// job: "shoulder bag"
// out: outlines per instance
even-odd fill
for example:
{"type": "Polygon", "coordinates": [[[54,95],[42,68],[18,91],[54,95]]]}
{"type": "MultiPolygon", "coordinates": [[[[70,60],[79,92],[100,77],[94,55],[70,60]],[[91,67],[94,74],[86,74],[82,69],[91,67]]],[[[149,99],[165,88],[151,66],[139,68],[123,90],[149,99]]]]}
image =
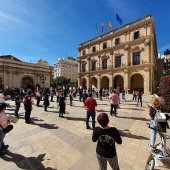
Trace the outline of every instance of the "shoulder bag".
{"type": "Polygon", "coordinates": [[[6,128],[4,128],[0,125],[4,133],[8,133],[9,132],[13,129],[13,125],[9,124],[6,128]]]}

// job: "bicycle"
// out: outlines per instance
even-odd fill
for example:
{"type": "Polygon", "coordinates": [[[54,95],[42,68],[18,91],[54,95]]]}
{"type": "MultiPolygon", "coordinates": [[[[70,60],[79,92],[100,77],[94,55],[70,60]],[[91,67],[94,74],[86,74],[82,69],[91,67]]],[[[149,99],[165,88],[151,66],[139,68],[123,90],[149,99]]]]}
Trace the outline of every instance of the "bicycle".
{"type": "Polygon", "coordinates": [[[169,137],[168,135],[161,132],[160,130],[150,127],[150,124],[146,123],[149,125],[149,128],[156,130],[157,133],[159,133],[161,140],[161,142],[157,144],[153,147],[152,148],[150,152],[150,154],[148,158],[146,163],[145,170],[154,170],[155,164],[155,162],[157,162],[161,163],[162,166],[167,164],[170,165],[170,151],[166,146],[166,140],[169,139],[170,139],[170,135],[169,137]]]}

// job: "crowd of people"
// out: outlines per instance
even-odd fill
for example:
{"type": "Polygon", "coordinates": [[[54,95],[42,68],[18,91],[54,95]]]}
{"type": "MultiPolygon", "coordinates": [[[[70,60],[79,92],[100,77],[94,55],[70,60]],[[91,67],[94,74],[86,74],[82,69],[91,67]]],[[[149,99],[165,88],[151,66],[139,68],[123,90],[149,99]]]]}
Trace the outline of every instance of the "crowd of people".
{"type": "MultiPolygon", "coordinates": [[[[25,110],[25,123],[29,124],[34,123],[31,119],[31,111],[32,111],[34,103],[32,99],[34,96],[36,100],[36,106],[39,107],[41,102],[41,100],[44,107],[44,111],[48,111],[47,109],[50,104],[50,102],[54,102],[54,96],[56,96],[56,101],[59,108],[59,117],[63,118],[65,113],[66,107],[66,100],[68,99],[70,106],[74,106],[73,102],[75,97],[79,94],[79,101],[83,102],[86,112],[86,129],[93,129],[92,141],[94,142],[98,141],[96,151],[99,167],[101,170],[106,168],[107,160],[112,168],[113,169],[118,170],[119,166],[116,152],[115,143],[121,144],[122,142],[119,132],[115,127],[109,127],[109,118],[106,113],[102,113],[98,115],[97,120],[101,127],[96,127],[95,123],[97,102],[96,101],[97,98],[102,101],[104,96],[110,103],[110,116],[118,116],[117,109],[119,107],[120,101],[125,101],[127,92],[119,87],[112,90],[104,89],[100,89],[84,90],[80,88],[76,90],[60,89],[48,88],[50,89],[39,89],[37,88],[33,90],[27,89],[25,92],[23,89],[16,91],[11,92],[6,89],[0,91],[0,155],[6,155],[4,150],[10,146],[4,144],[4,138],[6,134],[3,129],[8,127],[8,125],[14,120],[9,120],[5,112],[6,107],[10,107],[5,103],[9,98],[15,101],[15,109],[14,113],[15,117],[20,118],[19,111],[22,102],[25,110]],[[92,128],[89,124],[89,120],[91,116],[92,120],[92,128]],[[10,97],[12,93],[13,97],[10,97]]],[[[151,127],[156,128],[157,124],[155,120],[156,110],[164,111],[164,106],[165,102],[159,93],[154,95],[150,101],[151,105],[148,105],[149,109],[149,114],[151,118],[151,127]]],[[[143,93],[141,89],[136,90],[134,89],[132,93],[132,101],[136,101],[136,106],[138,106],[140,102],[142,108],[142,99],[143,93]]],[[[156,133],[152,128],[151,133],[151,142],[147,145],[154,147],[156,137],[156,133]]]]}

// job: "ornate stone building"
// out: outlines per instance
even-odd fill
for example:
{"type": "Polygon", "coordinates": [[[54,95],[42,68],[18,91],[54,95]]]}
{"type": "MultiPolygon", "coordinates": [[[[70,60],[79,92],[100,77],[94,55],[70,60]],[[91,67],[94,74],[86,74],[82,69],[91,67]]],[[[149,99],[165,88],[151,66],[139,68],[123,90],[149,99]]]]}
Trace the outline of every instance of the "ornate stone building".
{"type": "Polygon", "coordinates": [[[131,90],[141,88],[145,94],[151,94],[155,91],[158,84],[157,69],[157,48],[154,21],[150,14],[125,25],[88,41],[80,44],[78,48],[78,86],[88,87],[86,89],[97,88],[115,88],[120,84],[122,88],[131,90]]]}
{"type": "Polygon", "coordinates": [[[0,56],[0,88],[4,88],[8,87],[13,88],[18,88],[22,87],[23,88],[42,87],[42,88],[45,87],[49,88],[50,86],[50,67],[47,62],[42,60],[38,60],[36,64],[24,62],[10,55],[6,55],[4,56],[0,56]]]}

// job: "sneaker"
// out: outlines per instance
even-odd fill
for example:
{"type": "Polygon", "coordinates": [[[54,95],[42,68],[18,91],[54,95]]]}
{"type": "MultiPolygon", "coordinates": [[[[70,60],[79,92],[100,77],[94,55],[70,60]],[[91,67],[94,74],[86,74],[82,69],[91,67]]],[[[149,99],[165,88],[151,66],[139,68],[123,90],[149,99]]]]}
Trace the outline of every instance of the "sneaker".
{"type": "Polygon", "coordinates": [[[88,125],[87,129],[91,129],[90,125],[89,127],[88,125]]]}
{"type": "Polygon", "coordinates": [[[151,144],[152,143],[148,143],[148,146],[154,148],[153,144],[152,146],[151,144]]]}

